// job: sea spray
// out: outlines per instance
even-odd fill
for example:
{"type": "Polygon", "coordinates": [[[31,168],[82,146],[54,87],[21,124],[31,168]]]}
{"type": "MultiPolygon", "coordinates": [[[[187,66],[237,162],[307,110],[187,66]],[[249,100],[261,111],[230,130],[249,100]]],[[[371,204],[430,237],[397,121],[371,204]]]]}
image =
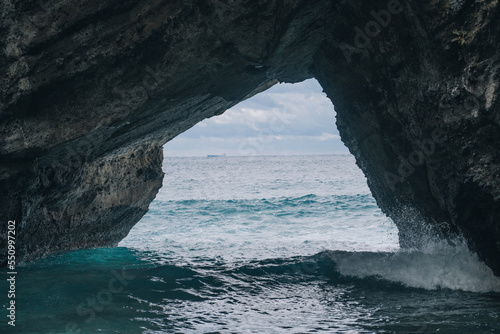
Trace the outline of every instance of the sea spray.
{"type": "Polygon", "coordinates": [[[328,251],[327,256],[335,262],[336,269],[342,275],[360,278],[374,277],[388,281],[397,282],[409,287],[431,290],[442,288],[474,292],[495,292],[500,293],[500,278],[495,276],[490,268],[480,261],[477,255],[469,250],[466,245],[453,245],[443,242],[436,244],[434,249],[429,244],[425,251],[415,250],[401,250],[397,252],[344,252],[328,251]]]}

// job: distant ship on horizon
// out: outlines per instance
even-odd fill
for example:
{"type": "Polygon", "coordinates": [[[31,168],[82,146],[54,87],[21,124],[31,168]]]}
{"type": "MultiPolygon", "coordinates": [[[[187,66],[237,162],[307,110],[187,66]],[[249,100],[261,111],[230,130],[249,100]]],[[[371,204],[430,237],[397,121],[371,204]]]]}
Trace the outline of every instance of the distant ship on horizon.
{"type": "Polygon", "coordinates": [[[207,155],[208,158],[222,157],[226,157],[226,154],[225,153],[221,155],[207,155]]]}

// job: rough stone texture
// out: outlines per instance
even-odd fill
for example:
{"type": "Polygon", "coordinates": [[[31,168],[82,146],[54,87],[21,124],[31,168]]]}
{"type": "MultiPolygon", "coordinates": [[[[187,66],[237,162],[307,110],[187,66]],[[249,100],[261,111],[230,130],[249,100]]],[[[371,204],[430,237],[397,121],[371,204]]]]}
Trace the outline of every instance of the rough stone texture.
{"type": "MultiPolygon", "coordinates": [[[[350,49],[343,42],[355,46],[355,35],[348,30],[332,29],[326,43],[315,56],[314,73],[335,105],[337,113],[337,124],[343,140],[356,157],[358,164],[367,175],[370,188],[379,205],[397,223],[402,247],[423,247],[431,234],[441,238],[461,234],[471,246],[499,275],[500,271],[500,117],[498,101],[499,65],[498,42],[500,23],[498,19],[499,9],[497,1],[437,1],[403,2],[401,13],[392,15],[390,23],[363,48],[350,49]],[[466,46],[451,41],[455,36],[451,31],[462,28],[468,32],[465,36],[466,46]]],[[[378,11],[384,8],[368,2],[346,9],[347,26],[365,28],[374,18],[370,12],[374,7],[378,11]]]]}
{"type": "Polygon", "coordinates": [[[497,1],[455,1],[439,0],[411,1],[241,0],[129,1],[117,0],[87,1],[79,0],[1,1],[0,104],[0,192],[1,216],[0,247],[5,255],[7,220],[17,220],[17,260],[29,260],[54,251],[116,244],[142,216],[161,185],[161,145],[205,118],[223,113],[228,108],[278,82],[297,82],[316,76],[337,109],[337,122],[342,138],[356,158],[380,207],[397,222],[402,246],[420,246],[429,234],[447,237],[457,233],[463,234],[472,248],[500,275],[500,116],[498,103],[499,9],[497,1]],[[466,46],[452,40],[454,28],[466,30],[466,46]]]}

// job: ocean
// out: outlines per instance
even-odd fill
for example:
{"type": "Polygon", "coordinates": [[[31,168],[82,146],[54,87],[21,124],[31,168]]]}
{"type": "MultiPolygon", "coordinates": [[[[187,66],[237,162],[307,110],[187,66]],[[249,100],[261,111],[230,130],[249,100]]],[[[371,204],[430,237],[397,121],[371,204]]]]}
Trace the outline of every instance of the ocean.
{"type": "MultiPolygon", "coordinates": [[[[500,281],[459,240],[452,246],[435,239],[419,251],[399,249],[397,230],[393,222],[380,211],[367,186],[365,178],[350,155],[323,155],[319,156],[297,156],[164,158],[164,185],[147,213],[116,248],[87,249],[49,256],[17,267],[16,302],[16,327],[7,326],[6,316],[0,324],[0,333],[330,333],[500,333],[500,281]]],[[[4,315],[8,303],[2,302],[4,315]]]]}

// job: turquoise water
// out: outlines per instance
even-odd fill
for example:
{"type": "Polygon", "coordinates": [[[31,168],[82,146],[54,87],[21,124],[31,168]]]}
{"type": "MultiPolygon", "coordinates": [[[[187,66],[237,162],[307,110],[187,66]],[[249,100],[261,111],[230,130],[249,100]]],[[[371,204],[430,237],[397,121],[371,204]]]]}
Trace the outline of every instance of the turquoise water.
{"type": "Polygon", "coordinates": [[[350,156],[324,156],[185,158],[166,158],[164,185],[149,211],[117,248],[84,250],[51,256],[18,267],[17,284],[17,320],[15,329],[1,322],[0,333],[435,333],[500,333],[500,280],[459,242],[454,247],[435,241],[422,250],[399,250],[395,225],[380,212],[366,185],[366,181],[350,156]]]}

